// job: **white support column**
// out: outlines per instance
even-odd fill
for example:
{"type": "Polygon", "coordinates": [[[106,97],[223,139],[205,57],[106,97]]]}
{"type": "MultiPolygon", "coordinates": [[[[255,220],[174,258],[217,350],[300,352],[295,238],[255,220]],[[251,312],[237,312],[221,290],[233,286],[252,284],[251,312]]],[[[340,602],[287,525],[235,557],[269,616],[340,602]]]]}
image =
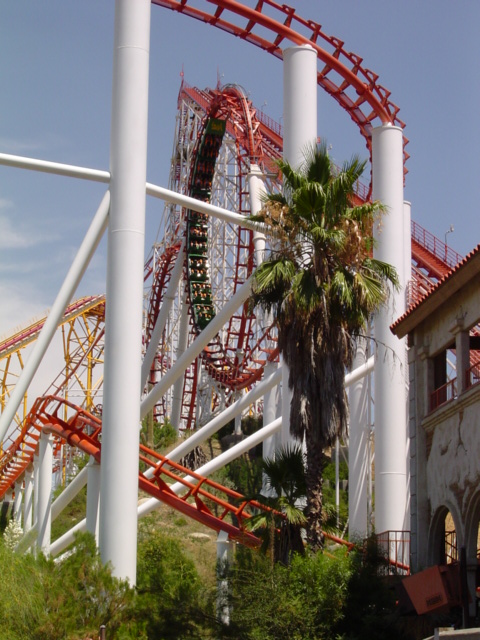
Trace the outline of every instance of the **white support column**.
{"type": "Polygon", "coordinates": [[[107,217],[110,201],[110,195],[108,191],[103,198],[101,203],[61,287],[52,307],[21,373],[18,381],[10,396],[6,407],[0,417],[0,442],[2,442],[15,416],[17,409],[23,401],[26,392],[59,325],[64,312],[74,293],[104,233],[107,223],[107,217]]]}
{"type": "Polygon", "coordinates": [[[99,538],[99,519],[100,497],[100,466],[92,456],[87,465],[87,475],[88,479],[87,490],[86,517],[86,525],[87,531],[93,535],[98,546],[99,538]]]}
{"type": "Polygon", "coordinates": [[[229,540],[228,535],[225,531],[219,531],[217,539],[217,590],[216,607],[217,619],[223,624],[229,625],[230,619],[229,588],[228,575],[228,571],[233,559],[233,549],[232,544],[229,540]]]}
{"type": "Polygon", "coordinates": [[[372,131],[372,166],[373,198],[382,202],[388,208],[380,227],[375,229],[378,245],[374,252],[375,257],[393,265],[397,270],[401,286],[400,291],[391,292],[386,306],[380,310],[375,319],[375,335],[377,352],[375,370],[375,526],[377,532],[408,529],[407,502],[407,468],[406,453],[407,423],[405,395],[407,377],[405,351],[405,341],[395,337],[390,330],[391,323],[405,312],[405,270],[404,259],[405,253],[404,242],[398,240],[404,238],[403,157],[403,138],[401,128],[390,125],[384,125],[372,131]]]}
{"type": "Polygon", "coordinates": [[[28,533],[32,527],[33,523],[33,469],[31,465],[25,470],[25,478],[23,514],[23,525],[24,533],[28,533]]]}
{"type": "MultiPolygon", "coordinates": [[[[264,184],[263,175],[260,169],[257,165],[253,164],[250,172],[248,176],[248,180],[250,199],[250,208],[253,215],[257,214],[262,209],[262,194],[266,193],[264,184]]],[[[268,424],[276,419],[278,414],[279,392],[278,386],[266,391],[263,402],[263,423],[268,424]]],[[[263,263],[265,255],[265,234],[258,232],[254,232],[254,242],[256,263],[257,267],[263,263]]],[[[262,455],[264,459],[273,459],[275,451],[278,446],[276,434],[263,441],[262,455]]],[[[267,378],[275,372],[278,367],[278,363],[266,363],[264,370],[264,378],[267,378]]],[[[259,320],[266,326],[271,323],[271,318],[268,318],[261,309],[259,312],[259,320]]],[[[267,488],[264,486],[264,494],[267,488]]]]}
{"type": "MultiPolygon", "coordinates": [[[[351,540],[356,538],[363,539],[368,535],[368,457],[369,437],[368,412],[368,386],[366,378],[362,378],[351,384],[348,390],[350,411],[349,440],[349,481],[348,485],[349,515],[349,536],[351,540]]],[[[362,338],[357,338],[356,353],[352,367],[353,371],[367,364],[366,340],[362,338]]]]}
{"type": "Polygon", "coordinates": [[[101,503],[99,541],[102,560],[112,564],[114,575],[135,584],[136,570],[138,473],[141,372],[141,355],[146,178],[150,25],[150,0],[116,0],[112,100],[110,165],[111,175],[111,203],[108,236],[107,286],[106,291],[107,300],[105,336],[105,358],[101,480],[101,503]]]}
{"type": "Polygon", "coordinates": [[[39,451],[38,446],[33,459],[33,467],[34,471],[33,478],[34,476],[33,511],[33,517],[34,525],[38,520],[38,501],[40,477],[39,451]]]}
{"type": "MultiPolygon", "coordinates": [[[[250,203],[250,211],[252,215],[256,215],[261,210],[263,205],[262,200],[262,195],[266,193],[264,182],[264,175],[258,165],[252,163],[247,179],[249,191],[250,203]]],[[[259,266],[264,261],[265,245],[265,234],[258,231],[254,231],[253,237],[255,253],[255,258],[256,266],[259,266]]]]}
{"type": "MultiPolygon", "coordinates": [[[[276,386],[265,391],[263,406],[263,424],[267,425],[273,422],[278,417],[279,399],[279,388],[276,386]]],[[[264,440],[263,444],[262,455],[264,459],[273,459],[275,452],[279,445],[278,440],[278,434],[275,434],[264,440]]],[[[264,374],[265,378],[273,374],[278,370],[278,363],[268,363],[265,365],[264,374]]],[[[264,493],[266,493],[265,478],[264,476],[264,493]]]]}
{"type": "MultiPolygon", "coordinates": [[[[404,283],[406,289],[412,277],[412,255],[411,232],[411,203],[407,201],[404,201],[404,206],[403,210],[404,218],[404,233],[403,237],[404,247],[404,283]]],[[[407,308],[407,299],[405,304],[407,308]]]]}
{"type": "Polygon", "coordinates": [[[308,45],[291,47],[283,51],[284,71],[283,77],[284,85],[283,95],[284,105],[283,115],[284,119],[283,156],[293,167],[297,168],[303,163],[305,151],[317,141],[317,56],[315,50],[308,45]]]}
{"type": "MultiPolygon", "coordinates": [[[[294,167],[299,168],[303,163],[306,150],[317,142],[317,56],[315,50],[308,45],[291,47],[283,51],[283,98],[284,104],[283,114],[284,120],[283,153],[284,159],[294,167]]],[[[292,393],[288,385],[289,371],[282,359],[283,380],[282,385],[282,422],[281,443],[284,447],[292,442],[290,434],[290,410],[292,393]]]]}
{"type": "MultiPolygon", "coordinates": [[[[189,318],[188,311],[188,307],[185,292],[182,297],[181,314],[180,318],[179,335],[176,353],[176,360],[177,362],[186,350],[188,341],[188,322],[189,318]]],[[[180,376],[175,382],[173,387],[172,402],[172,410],[171,421],[178,434],[180,427],[181,411],[183,398],[184,376],[180,376]]]]}
{"type": "Polygon", "coordinates": [[[38,535],[37,538],[37,548],[46,555],[50,554],[51,531],[51,504],[52,482],[53,448],[53,438],[51,434],[46,433],[42,433],[40,438],[39,445],[38,465],[39,467],[39,482],[35,489],[38,493],[38,513],[36,518],[38,535]]]}
{"type": "Polygon", "coordinates": [[[23,482],[18,480],[15,484],[15,494],[13,512],[15,520],[21,526],[22,514],[23,487],[23,482]]]}

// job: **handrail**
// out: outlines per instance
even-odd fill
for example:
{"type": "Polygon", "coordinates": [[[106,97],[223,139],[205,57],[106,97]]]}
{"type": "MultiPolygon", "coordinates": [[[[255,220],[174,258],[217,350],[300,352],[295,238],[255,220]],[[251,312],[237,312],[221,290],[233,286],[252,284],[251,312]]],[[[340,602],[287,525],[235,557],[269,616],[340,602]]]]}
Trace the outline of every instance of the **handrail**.
{"type": "Polygon", "coordinates": [[[437,408],[451,401],[457,397],[457,378],[453,378],[453,379],[444,384],[433,391],[430,396],[430,412],[434,411],[437,408]]]}
{"type": "Polygon", "coordinates": [[[480,383],[480,367],[478,364],[474,364],[466,370],[465,374],[465,378],[466,389],[476,385],[480,383]]]}
{"type": "Polygon", "coordinates": [[[411,237],[432,254],[441,262],[448,266],[450,268],[454,268],[463,260],[463,256],[452,249],[446,244],[440,240],[416,222],[412,220],[411,227],[411,237]]]}

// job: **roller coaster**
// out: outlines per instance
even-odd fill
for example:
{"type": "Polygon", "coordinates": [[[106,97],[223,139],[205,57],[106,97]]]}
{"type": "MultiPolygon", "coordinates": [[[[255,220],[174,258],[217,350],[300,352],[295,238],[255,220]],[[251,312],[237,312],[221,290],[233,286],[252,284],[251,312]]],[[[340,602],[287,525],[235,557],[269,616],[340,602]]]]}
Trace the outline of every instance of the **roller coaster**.
{"type": "MultiPolygon", "coordinates": [[[[144,266],[143,354],[145,358],[141,376],[145,395],[167,375],[204,334],[225,304],[237,294],[255,269],[258,234],[251,225],[234,224],[167,200],[163,213],[161,240],[154,244],[144,266]]],[[[250,174],[258,170],[264,178],[266,191],[281,189],[274,163],[283,153],[283,128],[252,104],[243,88],[232,84],[204,90],[182,81],[179,94],[168,190],[247,217],[251,211],[251,197],[248,186],[250,174]]],[[[105,295],[79,299],[66,307],[58,329],[62,336],[63,362],[58,378],[33,403],[25,396],[2,444],[0,463],[0,498],[9,499],[21,493],[26,473],[34,464],[42,431],[54,435],[53,472],[62,483],[73,469],[73,450],[78,447],[100,464],[102,447],[103,377],[105,321],[105,295]]],[[[325,34],[319,24],[302,18],[292,8],[267,0],[250,7],[231,0],[216,0],[201,9],[189,0],[153,0],[152,4],[192,17],[243,39],[281,59],[283,46],[290,44],[314,47],[319,63],[317,84],[335,99],[357,125],[371,155],[371,128],[385,122],[404,128],[388,91],[378,83],[378,75],[362,66],[362,58],[346,50],[341,40],[325,34]]],[[[254,391],[265,377],[267,365],[278,361],[275,327],[253,313],[244,301],[202,347],[151,408],[154,419],[161,422],[168,417],[184,436],[229,417],[228,408],[246,398],[254,398],[250,404],[261,413],[262,396],[254,391]]],[[[263,507],[207,479],[206,474],[179,466],[179,453],[168,459],[141,445],[139,487],[156,500],[160,500],[217,531],[226,531],[231,539],[256,547],[260,540],[244,526],[253,510],[263,507]]],[[[411,302],[418,300],[462,258],[416,223],[411,224],[412,280],[407,291],[411,302]]],[[[41,319],[0,342],[1,408],[3,412],[23,368],[25,356],[38,337],[47,319],[41,319]]],[[[373,185],[357,184],[358,202],[371,198],[373,185]]],[[[1,163],[25,167],[25,160],[3,157],[1,163]]],[[[404,176],[408,157],[406,137],[403,141],[404,176]]]]}

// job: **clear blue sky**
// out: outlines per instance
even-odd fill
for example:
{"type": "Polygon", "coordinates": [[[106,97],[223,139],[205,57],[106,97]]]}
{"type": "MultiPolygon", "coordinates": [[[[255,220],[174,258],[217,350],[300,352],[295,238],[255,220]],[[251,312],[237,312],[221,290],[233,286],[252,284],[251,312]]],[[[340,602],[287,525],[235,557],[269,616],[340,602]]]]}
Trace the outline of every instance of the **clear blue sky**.
{"type": "MultiPolygon", "coordinates": [[[[325,31],[342,39],[346,48],[363,57],[365,66],[376,72],[398,106],[410,143],[405,198],[411,201],[413,218],[442,240],[452,223],[456,230],[448,236],[448,244],[464,255],[480,242],[480,228],[477,209],[480,198],[479,160],[480,138],[479,114],[480,98],[480,2],[476,0],[376,0],[321,2],[317,0],[292,1],[299,14],[322,24],[325,31]]],[[[43,0],[4,0],[0,4],[0,151],[108,170],[109,152],[114,0],[43,0]]],[[[0,335],[42,313],[51,303],[104,192],[103,186],[0,167],[0,335]]],[[[148,180],[166,187],[175,125],[176,103],[182,68],[187,82],[202,88],[232,81],[243,85],[255,104],[278,121],[282,115],[282,62],[244,42],[195,21],[152,6],[148,180]]],[[[344,111],[319,89],[319,134],[328,139],[335,159],[340,162],[354,153],[367,157],[364,142],[344,111]]],[[[105,248],[103,244],[80,288],[80,295],[105,292],[105,248]]],[[[161,204],[148,203],[147,244],[154,241],[161,204]]]]}

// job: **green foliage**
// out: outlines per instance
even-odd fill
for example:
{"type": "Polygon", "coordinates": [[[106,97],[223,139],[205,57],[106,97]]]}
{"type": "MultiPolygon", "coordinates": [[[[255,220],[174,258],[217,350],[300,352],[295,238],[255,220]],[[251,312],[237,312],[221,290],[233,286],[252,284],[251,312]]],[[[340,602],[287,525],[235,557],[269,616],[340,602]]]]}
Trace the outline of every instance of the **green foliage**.
{"type": "Polygon", "coordinates": [[[262,458],[251,458],[247,453],[240,457],[232,461],[228,466],[228,476],[236,490],[246,496],[255,496],[260,492],[262,485],[262,458]]]}
{"type": "Polygon", "coordinates": [[[278,563],[272,565],[263,557],[243,551],[237,554],[237,561],[231,573],[232,595],[231,627],[223,629],[221,637],[242,640],[277,640],[284,637],[293,640],[311,640],[336,637],[330,633],[342,616],[351,570],[348,558],[343,554],[333,558],[321,553],[303,556],[295,555],[288,567],[278,563]]]}
{"type": "Polygon", "coordinates": [[[0,640],[29,640],[35,637],[35,630],[43,615],[43,588],[42,573],[38,566],[31,557],[18,555],[4,545],[0,539],[0,564],[1,570],[0,591],[0,640]]]}
{"type": "Polygon", "coordinates": [[[272,562],[276,560],[288,565],[292,552],[298,552],[303,553],[304,548],[300,530],[305,526],[306,518],[300,505],[304,502],[306,491],[306,484],[303,452],[300,445],[289,447],[282,447],[275,451],[274,458],[262,460],[261,468],[265,479],[265,489],[270,495],[266,496],[260,493],[255,496],[259,502],[269,507],[270,511],[258,513],[248,521],[247,526],[253,531],[260,530],[263,542],[261,551],[268,552],[272,562]]]}
{"type": "Polygon", "coordinates": [[[149,639],[170,640],[182,640],[186,638],[196,638],[200,640],[206,637],[203,626],[206,619],[205,611],[207,606],[205,594],[193,561],[186,557],[178,541],[146,527],[140,529],[138,553],[136,619],[142,621],[145,637],[149,639]]]}
{"type": "Polygon", "coordinates": [[[112,577],[110,570],[101,563],[92,536],[85,534],[77,538],[75,550],[63,562],[56,563],[41,556],[23,555],[15,554],[4,545],[0,544],[0,563],[2,574],[0,585],[0,640],[72,640],[97,633],[101,624],[108,624],[109,638],[129,638],[129,629],[132,625],[130,615],[134,594],[127,584],[112,577]]]}
{"type": "MultiPolygon", "coordinates": [[[[167,417],[163,423],[153,422],[153,450],[158,451],[165,449],[175,443],[177,439],[177,433],[175,428],[171,423],[167,417]]],[[[147,419],[144,419],[140,433],[140,438],[141,444],[148,446],[147,442],[148,432],[148,424],[147,419]]]]}
{"type": "MultiPolygon", "coordinates": [[[[85,517],[87,496],[87,488],[84,486],[70,502],[67,508],[60,512],[52,523],[52,530],[51,535],[53,540],[55,540],[73,527],[78,522],[85,517]]],[[[64,489],[64,486],[56,492],[55,498],[59,496],[64,489]]]]}
{"type": "Polygon", "coordinates": [[[412,636],[407,632],[405,623],[399,616],[395,603],[396,597],[394,589],[389,585],[388,578],[385,574],[386,559],[379,549],[374,538],[369,538],[363,551],[357,551],[351,555],[351,563],[352,571],[349,583],[348,595],[344,605],[344,615],[336,630],[342,640],[383,640],[387,638],[391,640],[412,640],[412,636]]]}
{"type": "Polygon", "coordinates": [[[394,593],[381,574],[383,559],[374,542],[370,541],[368,548],[346,555],[342,549],[330,555],[322,552],[314,554],[294,555],[289,567],[278,563],[272,565],[263,557],[246,550],[238,550],[236,561],[230,573],[231,595],[231,623],[229,627],[223,627],[218,637],[223,639],[232,638],[236,640],[274,640],[281,638],[296,640],[383,640],[387,638],[394,640],[412,640],[405,623],[400,619],[396,610],[394,593]]]}
{"type": "Polygon", "coordinates": [[[108,627],[110,637],[114,637],[120,627],[128,628],[129,610],[134,600],[134,593],[127,583],[113,577],[109,567],[103,564],[97,551],[93,537],[89,534],[81,534],[76,538],[74,551],[59,563],[45,559],[44,570],[44,595],[46,615],[37,629],[35,637],[52,640],[81,637],[87,633],[95,634],[102,623],[108,627]],[[82,635],[77,636],[80,629],[82,635]]]}

